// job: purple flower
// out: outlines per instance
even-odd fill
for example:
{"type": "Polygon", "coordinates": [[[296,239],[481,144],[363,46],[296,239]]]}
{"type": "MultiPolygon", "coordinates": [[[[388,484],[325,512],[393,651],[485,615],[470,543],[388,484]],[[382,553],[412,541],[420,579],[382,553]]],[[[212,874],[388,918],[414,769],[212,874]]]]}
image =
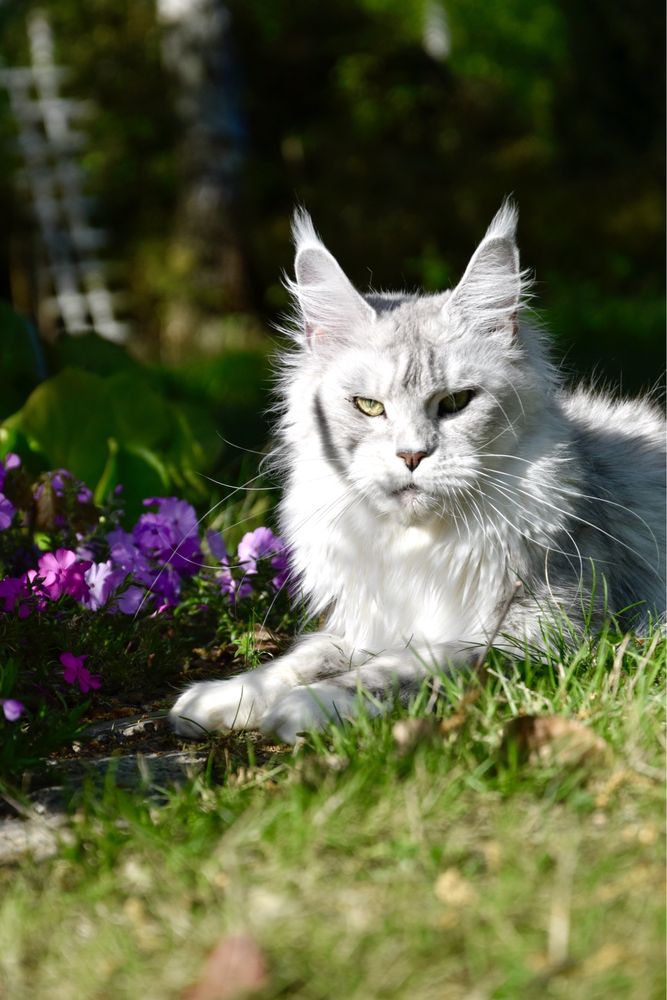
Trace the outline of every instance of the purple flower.
{"type": "Polygon", "coordinates": [[[15,506],[0,492],[0,532],[10,527],[15,513],[15,506]]]}
{"type": "Polygon", "coordinates": [[[151,498],[144,500],[144,506],[157,505],[160,516],[170,523],[175,535],[180,539],[191,537],[198,537],[198,523],[195,510],[188,502],[172,497],[166,498],[151,498]]]}
{"type": "Polygon", "coordinates": [[[0,461],[0,491],[3,491],[6,476],[6,472],[19,467],[21,464],[21,460],[19,456],[13,453],[8,453],[3,460],[0,461]]]}
{"type": "Polygon", "coordinates": [[[278,551],[276,555],[271,562],[272,567],[276,572],[272,579],[272,584],[276,590],[280,590],[285,587],[290,577],[289,553],[284,543],[282,549],[278,551]]]}
{"type": "Polygon", "coordinates": [[[268,527],[260,527],[251,532],[247,533],[240,542],[237,551],[237,558],[247,575],[255,575],[258,571],[258,562],[263,559],[270,560],[270,565],[276,572],[271,581],[274,587],[278,590],[284,586],[289,576],[288,552],[283,539],[275,535],[268,527]]]}
{"type": "Polygon", "coordinates": [[[35,609],[41,611],[46,607],[49,599],[49,595],[43,586],[43,578],[36,569],[29,569],[21,578],[23,589],[22,595],[27,599],[25,604],[22,604],[19,610],[19,617],[23,618],[28,616],[31,610],[35,609]]]}
{"type": "Polygon", "coordinates": [[[142,605],[146,596],[147,592],[145,588],[132,585],[116,597],[114,603],[123,614],[130,615],[135,615],[142,605]]]}
{"type": "Polygon", "coordinates": [[[175,549],[169,558],[169,562],[183,575],[192,575],[200,569],[203,560],[199,537],[189,536],[179,542],[175,549]]]}
{"type": "Polygon", "coordinates": [[[230,600],[235,601],[244,599],[252,594],[253,590],[251,583],[244,574],[240,582],[236,580],[231,571],[226,545],[222,536],[219,532],[210,529],[206,535],[207,544],[212,556],[221,563],[223,570],[217,577],[221,592],[229,596],[230,600]]]}
{"type": "Polygon", "coordinates": [[[0,582],[0,597],[4,602],[4,611],[9,612],[17,611],[20,620],[27,618],[33,610],[43,610],[48,602],[48,596],[42,586],[41,578],[35,569],[26,572],[20,577],[8,577],[0,582]]]}
{"type": "Polygon", "coordinates": [[[154,574],[154,578],[149,589],[156,595],[162,598],[161,606],[175,606],[178,602],[180,596],[181,584],[180,577],[172,565],[166,563],[154,574]]]}
{"type": "Polygon", "coordinates": [[[228,555],[226,545],[223,537],[221,533],[212,529],[207,531],[206,536],[208,547],[213,557],[223,564],[228,564],[228,555]]]}
{"type": "Polygon", "coordinates": [[[25,710],[25,706],[19,701],[15,699],[0,699],[0,703],[2,706],[2,710],[7,721],[14,722],[18,720],[25,710]]]}
{"type": "Polygon", "coordinates": [[[82,601],[88,598],[88,586],[85,579],[85,574],[92,564],[88,561],[80,561],[74,551],[65,549],[59,549],[54,553],[45,553],[38,561],[39,572],[42,579],[42,585],[51,600],[56,600],[63,594],[68,594],[77,600],[82,601]]]}
{"type": "Polygon", "coordinates": [[[145,506],[158,505],[158,513],[150,513],[142,515],[133,529],[133,538],[137,545],[144,553],[169,562],[183,574],[192,575],[201,564],[202,556],[198,533],[198,524],[195,510],[188,502],[171,497],[166,498],[150,498],[144,501],[145,506]]]}
{"type": "Polygon", "coordinates": [[[167,559],[172,553],[177,543],[176,536],[169,521],[159,514],[149,513],[140,516],[132,532],[132,537],[136,545],[143,554],[161,559],[167,559]]]}
{"type": "Polygon", "coordinates": [[[85,582],[88,588],[88,596],[82,599],[82,603],[91,610],[97,611],[103,606],[107,604],[115,589],[122,582],[123,573],[114,568],[114,563],[110,559],[104,562],[97,563],[93,562],[85,572],[85,582]]]}
{"type": "Polygon", "coordinates": [[[232,601],[242,600],[252,595],[253,589],[249,580],[244,576],[238,582],[228,567],[218,576],[221,593],[228,595],[232,601]]]}
{"type": "Polygon", "coordinates": [[[63,497],[67,484],[74,481],[74,478],[68,470],[64,469],[58,469],[50,472],[49,475],[50,480],[54,493],[59,497],[63,497]]]}
{"type": "Polygon", "coordinates": [[[101,680],[99,676],[91,674],[89,670],[83,666],[84,662],[89,656],[85,654],[78,656],[70,652],[64,652],[60,655],[59,659],[64,668],[63,675],[65,682],[71,685],[77,682],[82,693],[86,694],[92,689],[99,689],[101,686],[101,680]]]}
{"type": "Polygon", "coordinates": [[[282,541],[274,535],[270,528],[261,527],[245,534],[239,544],[237,551],[237,559],[247,574],[252,575],[257,574],[257,564],[259,560],[276,554],[282,546],[282,541]]]}
{"type": "MultiPolygon", "coordinates": [[[[77,501],[82,504],[91,502],[93,498],[93,493],[87,485],[76,479],[67,469],[56,469],[46,474],[48,482],[56,497],[62,498],[69,492],[75,491],[77,501]]],[[[37,486],[33,494],[35,501],[38,501],[44,492],[45,482],[41,482],[37,486]]],[[[56,527],[66,527],[67,519],[58,513],[55,518],[56,527]]]]}
{"type": "Polygon", "coordinates": [[[107,540],[109,545],[110,557],[115,567],[123,570],[125,576],[131,575],[148,585],[156,575],[148,559],[135,543],[131,535],[121,529],[116,529],[108,534],[107,540]]]}
{"type": "Polygon", "coordinates": [[[23,593],[24,589],[23,579],[19,578],[8,577],[0,581],[0,599],[4,601],[4,610],[10,612],[14,611],[16,605],[23,593]]]}

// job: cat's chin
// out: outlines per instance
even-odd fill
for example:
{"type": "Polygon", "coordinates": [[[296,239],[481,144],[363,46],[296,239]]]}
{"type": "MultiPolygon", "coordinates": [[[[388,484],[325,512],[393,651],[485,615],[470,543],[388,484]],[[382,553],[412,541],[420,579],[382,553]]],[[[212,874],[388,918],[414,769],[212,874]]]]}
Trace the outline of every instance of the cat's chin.
{"type": "Polygon", "coordinates": [[[411,524],[433,518],[433,504],[431,499],[425,491],[413,485],[409,485],[393,491],[389,497],[390,512],[402,522],[411,524]]]}

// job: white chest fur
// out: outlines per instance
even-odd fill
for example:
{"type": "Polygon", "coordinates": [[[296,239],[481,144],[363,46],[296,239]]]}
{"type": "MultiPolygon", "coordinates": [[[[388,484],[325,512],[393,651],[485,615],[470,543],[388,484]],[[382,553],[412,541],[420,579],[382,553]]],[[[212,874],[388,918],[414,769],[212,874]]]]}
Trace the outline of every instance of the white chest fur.
{"type": "Polygon", "coordinates": [[[294,561],[314,613],[329,612],[328,630],[344,639],[351,647],[376,652],[410,642],[432,646],[443,642],[484,640],[494,625],[494,615],[509,578],[506,551],[457,527],[454,523],[435,519],[419,526],[408,526],[379,517],[359,502],[346,509],[344,496],[336,497],[332,483],[318,499],[320,506],[316,509],[308,490],[293,486],[283,504],[283,522],[294,553],[294,561]]]}

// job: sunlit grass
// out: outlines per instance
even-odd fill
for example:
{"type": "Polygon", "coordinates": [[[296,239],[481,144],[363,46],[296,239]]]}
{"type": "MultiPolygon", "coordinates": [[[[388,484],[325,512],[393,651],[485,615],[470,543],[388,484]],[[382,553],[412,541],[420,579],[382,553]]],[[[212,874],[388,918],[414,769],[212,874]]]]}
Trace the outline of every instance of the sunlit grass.
{"type": "Polygon", "coordinates": [[[310,737],[299,750],[258,751],[244,738],[211,740],[209,773],[162,797],[119,791],[110,780],[104,791],[84,790],[73,810],[58,857],[38,864],[30,861],[0,872],[0,980],[12,998],[178,997],[198,977],[207,954],[226,933],[250,932],[268,957],[269,983],[258,996],[313,998],[453,998],[656,998],[663,995],[664,805],[664,642],[607,636],[584,647],[570,662],[514,662],[492,657],[489,676],[478,697],[463,701],[465,680],[447,680],[433,719],[420,727],[408,720],[422,717],[427,694],[412,708],[310,737]],[[561,716],[608,743],[609,751],[568,755],[558,744],[524,761],[514,748],[501,749],[507,721],[522,715],[561,716]],[[402,735],[395,722],[408,719],[402,735]]]}

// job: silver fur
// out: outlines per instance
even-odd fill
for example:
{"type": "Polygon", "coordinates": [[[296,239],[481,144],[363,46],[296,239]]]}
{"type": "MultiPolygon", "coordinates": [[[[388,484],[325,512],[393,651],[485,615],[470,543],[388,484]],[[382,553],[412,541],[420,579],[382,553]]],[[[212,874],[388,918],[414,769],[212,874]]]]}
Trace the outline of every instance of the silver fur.
{"type": "Polygon", "coordinates": [[[437,295],[360,295],[321,242],[305,212],[295,216],[296,281],[288,281],[297,309],[293,349],[282,359],[282,403],[274,462],[285,480],[280,525],[293,553],[293,570],[313,616],[327,615],[326,630],[303,638],[284,657],[231,680],[194,685],[179,698],[170,715],[178,732],[255,727],[293,742],[301,730],[354,714],[362,704],[370,713],[381,711],[396,697],[409,698],[429,673],[469,662],[494,632],[499,612],[518,580],[524,584],[504,623],[500,645],[511,650],[524,642],[539,648],[564,632],[576,638],[614,613],[624,627],[642,628],[665,609],[665,427],[662,417],[647,400],[619,401],[586,389],[566,392],[548,355],[542,333],[526,319],[526,285],[515,240],[516,210],[506,202],[492,223],[455,290],[437,295]],[[439,402],[464,389],[474,392],[467,406],[453,414],[438,415],[439,402]],[[357,396],[383,402],[385,415],[369,418],[354,404],[357,396]],[[422,456],[413,469],[399,454],[422,456]]]}

